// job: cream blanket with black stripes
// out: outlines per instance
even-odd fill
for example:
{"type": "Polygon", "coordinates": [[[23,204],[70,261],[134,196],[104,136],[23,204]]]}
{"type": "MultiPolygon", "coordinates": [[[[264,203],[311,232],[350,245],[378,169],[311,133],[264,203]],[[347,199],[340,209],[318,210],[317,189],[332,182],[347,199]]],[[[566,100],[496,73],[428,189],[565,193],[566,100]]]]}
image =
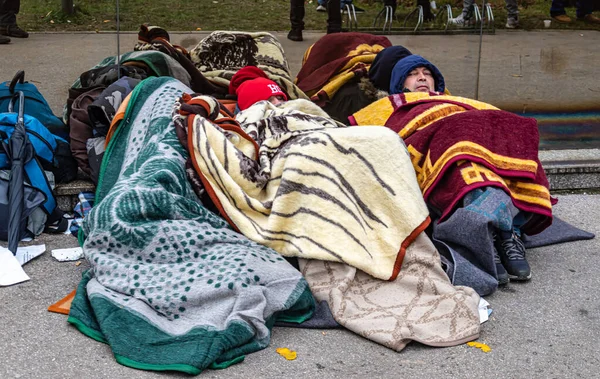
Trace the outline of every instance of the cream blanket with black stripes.
{"type": "Polygon", "coordinates": [[[183,99],[177,104],[192,104],[205,110],[195,115],[180,111],[180,117],[186,117],[188,147],[194,167],[211,199],[230,224],[250,239],[274,249],[282,255],[346,263],[380,279],[393,280],[398,276],[407,248],[429,224],[428,212],[422,197],[409,156],[402,141],[394,132],[384,127],[341,127],[333,121],[315,104],[301,99],[275,106],[265,101],[258,103],[237,115],[236,120],[228,119],[219,114],[216,100],[202,96],[192,99],[183,99]]]}

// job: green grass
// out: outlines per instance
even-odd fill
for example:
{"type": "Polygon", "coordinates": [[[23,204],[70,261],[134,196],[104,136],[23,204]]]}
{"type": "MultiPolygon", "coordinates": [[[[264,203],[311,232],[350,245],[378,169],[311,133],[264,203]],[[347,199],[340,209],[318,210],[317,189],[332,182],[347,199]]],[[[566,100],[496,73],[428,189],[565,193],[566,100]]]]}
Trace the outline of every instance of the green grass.
{"type": "MultiPolygon", "coordinates": [[[[289,17],[289,0],[161,0],[121,0],[120,15],[121,31],[137,31],[140,24],[147,22],[153,25],[158,25],[170,31],[223,30],[234,30],[255,31],[259,30],[278,31],[288,30],[290,26],[289,17]]],[[[67,15],[61,12],[61,2],[57,0],[24,0],[21,4],[21,12],[18,16],[18,24],[28,31],[105,31],[116,30],[116,0],[75,0],[76,12],[72,15],[67,15]]],[[[521,28],[526,29],[534,29],[543,28],[543,20],[549,19],[550,0],[522,0],[520,10],[521,28]]],[[[318,3],[314,0],[306,2],[305,29],[310,30],[325,30],[327,14],[314,11],[318,3]]],[[[382,7],[381,3],[374,0],[355,0],[355,5],[365,8],[368,12],[358,16],[360,26],[369,26],[377,13],[382,7]]],[[[504,9],[504,0],[490,0],[495,12],[496,28],[503,28],[506,21],[506,13],[504,9]]],[[[567,24],[552,23],[552,29],[591,29],[600,30],[600,26],[590,25],[580,21],[567,24]]],[[[414,1],[406,0],[399,0],[398,14],[402,17],[412,9],[414,1]]],[[[459,15],[461,8],[462,0],[437,0],[438,7],[449,2],[453,7],[453,15],[459,15]]],[[[575,8],[568,8],[567,13],[574,18],[575,8]]]]}

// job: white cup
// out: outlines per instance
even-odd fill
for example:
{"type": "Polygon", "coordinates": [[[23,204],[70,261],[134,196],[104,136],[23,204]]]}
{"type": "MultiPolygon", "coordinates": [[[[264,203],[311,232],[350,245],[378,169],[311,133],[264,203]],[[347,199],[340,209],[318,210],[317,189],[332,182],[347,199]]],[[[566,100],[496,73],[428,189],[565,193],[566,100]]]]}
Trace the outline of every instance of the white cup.
{"type": "Polygon", "coordinates": [[[544,24],[545,28],[550,28],[551,24],[551,20],[544,20],[544,24]]]}

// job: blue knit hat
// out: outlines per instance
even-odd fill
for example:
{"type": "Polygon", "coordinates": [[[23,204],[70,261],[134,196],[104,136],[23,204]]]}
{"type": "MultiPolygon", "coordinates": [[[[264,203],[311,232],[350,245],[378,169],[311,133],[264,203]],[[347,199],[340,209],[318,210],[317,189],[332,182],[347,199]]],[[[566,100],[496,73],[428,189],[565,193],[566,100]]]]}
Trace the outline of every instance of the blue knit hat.
{"type": "Polygon", "coordinates": [[[443,76],[436,66],[424,58],[418,55],[411,55],[397,62],[392,71],[390,83],[390,94],[396,94],[404,92],[404,83],[410,72],[415,69],[420,67],[424,67],[430,70],[433,76],[435,84],[435,92],[444,92],[445,88],[445,82],[443,76]]]}
{"type": "Polygon", "coordinates": [[[397,62],[406,57],[413,54],[403,46],[398,45],[388,47],[380,51],[376,56],[369,70],[369,78],[375,87],[386,92],[390,91],[389,87],[392,69],[393,69],[397,62]]]}

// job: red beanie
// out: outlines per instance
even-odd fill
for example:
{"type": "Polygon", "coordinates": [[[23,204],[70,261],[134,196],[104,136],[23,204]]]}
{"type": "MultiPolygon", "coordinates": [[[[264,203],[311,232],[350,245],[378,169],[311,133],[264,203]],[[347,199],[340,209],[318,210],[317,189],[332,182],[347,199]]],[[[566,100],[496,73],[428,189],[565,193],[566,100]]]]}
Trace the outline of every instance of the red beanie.
{"type": "Polygon", "coordinates": [[[245,81],[254,79],[262,77],[268,79],[267,75],[264,71],[259,68],[255,66],[247,66],[237,71],[230,81],[229,88],[229,94],[233,95],[237,93],[237,88],[245,81]]]}
{"type": "Polygon", "coordinates": [[[275,82],[266,78],[259,77],[255,79],[245,81],[237,87],[236,92],[238,99],[238,106],[241,110],[245,110],[255,103],[262,100],[267,100],[272,96],[282,96],[287,102],[287,96],[275,82]]]}

